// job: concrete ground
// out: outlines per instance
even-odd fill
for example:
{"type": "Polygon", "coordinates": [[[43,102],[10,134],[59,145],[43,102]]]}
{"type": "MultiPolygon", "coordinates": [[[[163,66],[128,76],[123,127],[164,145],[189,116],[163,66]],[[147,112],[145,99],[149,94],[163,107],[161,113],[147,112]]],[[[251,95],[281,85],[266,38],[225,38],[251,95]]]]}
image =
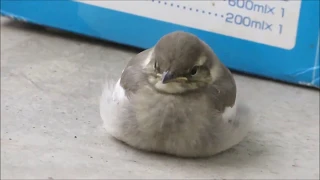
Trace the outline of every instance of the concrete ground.
{"type": "Polygon", "coordinates": [[[50,32],[37,27],[1,18],[1,178],[6,179],[11,178],[18,179],[35,178],[48,179],[113,178],[178,178],[259,179],[319,179],[319,91],[305,88],[292,86],[240,75],[235,75],[239,90],[247,100],[253,112],[256,116],[256,124],[253,130],[243,142],[226,152],[208,159],[184,159],[142,152],[128,147],[110,138],[101,127],[102,123],[100,118],[98,105],[103,83],[106,78],[114,79],[118,78],[127,61],[138,51],[117,45],[81,37],[65,33],[50,32]]]}

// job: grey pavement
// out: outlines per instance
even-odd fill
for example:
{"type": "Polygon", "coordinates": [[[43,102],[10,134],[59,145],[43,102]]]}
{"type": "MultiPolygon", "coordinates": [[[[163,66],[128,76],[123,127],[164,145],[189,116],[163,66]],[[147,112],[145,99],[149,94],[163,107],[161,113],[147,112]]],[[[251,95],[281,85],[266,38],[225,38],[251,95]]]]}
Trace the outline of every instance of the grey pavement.
{"type": "Polygon", "coordinates": [[[200,159],[184,159],[168,156],[143,152],[131,148],[119,142],[108,136],[102,126],[102,121],[99,114],[99,99],[104,81],[108,79],[117,79],[128,60],[139,50],[66,33],[45,30],[43,28],[1,18],[1,179],[12,178],[16,179],[37,178],[45,179],[88,178],[130,178],[157,179],[174,178],[261,179],[319,179],[319,90],[304,88],[242,75],[234,74],[240,92],[246,100],[255,116],[255,125],[253,130],[243,142],[229,150],[212,158],[200,159]]]}

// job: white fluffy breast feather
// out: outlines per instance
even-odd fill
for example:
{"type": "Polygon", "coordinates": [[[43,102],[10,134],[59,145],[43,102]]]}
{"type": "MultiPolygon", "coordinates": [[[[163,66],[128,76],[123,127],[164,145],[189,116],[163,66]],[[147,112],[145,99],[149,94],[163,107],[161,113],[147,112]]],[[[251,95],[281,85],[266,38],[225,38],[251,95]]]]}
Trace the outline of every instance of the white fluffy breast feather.
{"type": "Polygon", "coordinates": [[[222,117],[224,121],[228,122],[230,120],[235,120],[237,112],[237,103],[238,99],[236,99],[234,104],[233,107],[226,107],[223,113],[222,112],[222,117]]]}
{"type": "Polygon", "coordinates": [[[124,89],[120,86],[120,78],[115,84],[114,81],[107,81],[103,89],[103,91],[102,95],[100,99],[100,115],[103,121],[103,125],[106,130],[112,135],[116,136],[117,133],[120,133],[113,127],[117,127],[114,123],[118,122],[116,118],[118,117],[118,113],[121,113],[121,106],[123,106],[123,104],[128,102],[124,89]]]}
{"type": "Polygon", "coordinates": [[[223,136],[227,137],[224,141],[222,149],[227,149],[237,144],[243,140],[253,126],[253,119],[252,115],[249,110],[248,106],[244,104],[242,100],[239,99],[238,94],[234,105],[235,106],[225,108],[225,110],[222,114],[222,120],[223,120],[221,128],[225,131],[221,134],[225,134],[223,136]]]}

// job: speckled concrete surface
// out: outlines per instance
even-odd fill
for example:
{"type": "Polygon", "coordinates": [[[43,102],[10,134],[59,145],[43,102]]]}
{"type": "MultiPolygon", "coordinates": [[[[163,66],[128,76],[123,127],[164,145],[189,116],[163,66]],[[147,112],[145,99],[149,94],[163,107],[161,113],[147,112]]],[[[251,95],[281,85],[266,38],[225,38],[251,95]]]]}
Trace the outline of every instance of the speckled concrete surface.
{"type": "Polygon", "coordinates": [[[286,85],[244,76],[235,75],[239,90],[247,100],[256,118],[255,128],[243,142],[226,152],[209,159],[181,159],[172,157],[141,152],[128,147],[110,138],[101,127],[102,123],[100,119],[98,108],[98,102],[103,82],[106,78],[115,79],[120,75],[122,69],[130,57],[138,51],[107,43],[63,33],[54,33],[46,31],[41,28],[10,21],[1,18],[1,178],[5,179],[10,178],[21,179],[30,178],[53,179],[72,178],[205,178],[280,179],[284,178],[319,179],[319,91],[286,85]]]}

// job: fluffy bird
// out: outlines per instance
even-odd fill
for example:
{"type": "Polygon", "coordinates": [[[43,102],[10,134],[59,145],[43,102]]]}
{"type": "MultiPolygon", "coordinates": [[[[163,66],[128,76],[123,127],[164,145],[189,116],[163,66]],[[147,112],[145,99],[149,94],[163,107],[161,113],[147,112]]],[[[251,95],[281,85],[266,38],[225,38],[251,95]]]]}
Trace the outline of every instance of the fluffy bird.
{"type": "Polygon", "coordinates": [[[100,114],[104,122],[104,127],[110,135],[123,142],[138,149],[148,151],[168,154],[183,157],[205,157],[214,155],[230,148],[242,141],[253,125],[247,107],[238,103],[236,83],[231,73],[220,61],[216,55],[206,43],[191,33],[177,31],[165,35],[151,48],[143,51],[130,60],[116,83],[106,83],[100,102],[100,114]]]}

